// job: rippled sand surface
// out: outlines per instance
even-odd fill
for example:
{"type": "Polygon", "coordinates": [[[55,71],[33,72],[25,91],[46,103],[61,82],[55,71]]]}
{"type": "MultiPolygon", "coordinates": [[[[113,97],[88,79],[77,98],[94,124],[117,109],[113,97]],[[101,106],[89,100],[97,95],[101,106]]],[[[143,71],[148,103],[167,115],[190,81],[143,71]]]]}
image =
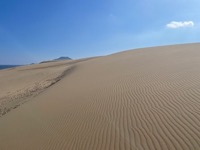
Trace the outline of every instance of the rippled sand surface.
{"type": "MultiPolygon", "coordinates": [[[[26,96],[26,102],[11,110],[0,117],[0,149],[3,150],[104,150],[200,150],[200,44],[186,44],[184,45],[179,45],[149,48],[126,51],[106,56],[78,61],[61,62],[55,65],[55,62],[38,65],[35,70],[29,66],[22,68],[18,68],[0,71],[0,85],[1,91],[0,96],[5,97],[12,94],[15,90],[23,90],[21,86],[27,89],[28,85],[22,86],[24,80],[31,86],[40,81],[41,85],[46,81],[52,81],[59,78],[58,81],[44,88],[37,94],[31,94],[26,96]],[[17,80],[15,75],[21,76],[17,80]],[[39,65],[48,65],[43,67],[39,65]],[[20,71],[25,73],[19,74],[20,71]],[[23,75],[26,75],[25,80],[23,75]]],[[[19,99],[20,103],[25,96],[21,96],[19,99]]],[[[10,99],[1,100],[7,104],[5,101],[10,99]]]]}

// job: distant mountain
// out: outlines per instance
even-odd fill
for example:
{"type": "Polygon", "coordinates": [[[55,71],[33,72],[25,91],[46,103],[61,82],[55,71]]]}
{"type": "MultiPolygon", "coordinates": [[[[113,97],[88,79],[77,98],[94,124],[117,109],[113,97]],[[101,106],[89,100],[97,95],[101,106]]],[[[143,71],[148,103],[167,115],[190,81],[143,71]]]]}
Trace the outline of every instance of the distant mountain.
{"type": "Polygon", "coordinates": [[[43,61],[39,63],[45,63],[58,61],[67,60],[73,60],[69,57],[67,57],[61,56],[63,57],[59,57],[59,58],[47,61],[43,61]]]}
{"type": "Polygon", "coordinates": [[[71,58],[69,57],[60,57],[56,59],[53,60],[71,60],[71,58]]]}

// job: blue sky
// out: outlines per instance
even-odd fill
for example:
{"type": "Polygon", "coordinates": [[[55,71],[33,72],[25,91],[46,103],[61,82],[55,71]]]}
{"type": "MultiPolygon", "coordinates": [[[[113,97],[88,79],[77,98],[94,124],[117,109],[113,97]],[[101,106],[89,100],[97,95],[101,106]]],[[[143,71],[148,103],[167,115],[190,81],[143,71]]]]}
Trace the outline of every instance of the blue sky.
{"type": "Polygon", "coordinates": [[[55,58],[62,56],[68,56],[75,59],[79,58],[109,54],[128,49],[152,46],[186,43],[196,42],[200,42],[200,0],[111,0],[8,0],[0,0],[0,64],[23,64],[34,63],[55,58]]]}

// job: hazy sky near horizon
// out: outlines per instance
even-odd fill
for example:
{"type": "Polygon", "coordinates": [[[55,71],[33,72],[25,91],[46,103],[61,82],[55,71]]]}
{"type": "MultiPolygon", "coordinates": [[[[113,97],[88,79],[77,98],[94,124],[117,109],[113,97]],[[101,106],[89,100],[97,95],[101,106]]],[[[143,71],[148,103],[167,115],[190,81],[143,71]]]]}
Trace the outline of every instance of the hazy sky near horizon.
{"type": "Polygon", "coordinates": [[[47,60],[63,56],[68,56],[72,58],[78,58],[109,54],[124,50],[143,47],[185,43],[200,42],[200,0],[111,0],[8,0],[0,0],[0,64],[25,64],[38,62],[43,60],[47,60]]]}

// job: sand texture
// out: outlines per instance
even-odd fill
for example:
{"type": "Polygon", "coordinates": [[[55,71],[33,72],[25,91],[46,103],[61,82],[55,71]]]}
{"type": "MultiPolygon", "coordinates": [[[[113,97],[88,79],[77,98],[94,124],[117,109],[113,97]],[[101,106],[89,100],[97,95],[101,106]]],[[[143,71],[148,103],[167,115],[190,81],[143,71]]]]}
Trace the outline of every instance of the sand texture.
{"type": "MultiPolygon", "coordinates": [[[[47,80],[53,82],[59,78],[59,82],[56,82],[52,87],[50,83],[38,90],[43,89],[39,94],[34,94],[18,97],[19,101],[26,99],[26,103],[6,113],[0,117],[0,150],[200,150],[200,44],[188,44],[181,45],[158,47],[126,51],[107,56],[90,59],[64,62],[54,62],[5,70],[0,71],[0,97],[7,97],[19,90],[24,94],[24,89],[35,88],[35,84],[39,82],[44,86],[47,80]]],[[[9,98],[0,100],[5,103],[7,107],[12,103],[9,98]]],[[[13,97],[13,102],[17,99],[13,97]]]]}

